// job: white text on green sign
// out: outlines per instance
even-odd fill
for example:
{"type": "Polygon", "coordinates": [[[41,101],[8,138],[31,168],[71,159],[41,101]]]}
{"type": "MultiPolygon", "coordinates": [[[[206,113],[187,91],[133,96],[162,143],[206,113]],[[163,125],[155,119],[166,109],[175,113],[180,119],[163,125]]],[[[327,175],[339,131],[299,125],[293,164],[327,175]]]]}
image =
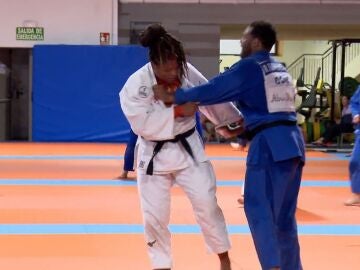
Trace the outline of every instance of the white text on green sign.
{"type": "Polygon", "coordinates": [[[42,27],[17,27],[16,30],[16,40],[27,40],[31,41],[38,40],[44,40],[44,28],[42,27]]]}

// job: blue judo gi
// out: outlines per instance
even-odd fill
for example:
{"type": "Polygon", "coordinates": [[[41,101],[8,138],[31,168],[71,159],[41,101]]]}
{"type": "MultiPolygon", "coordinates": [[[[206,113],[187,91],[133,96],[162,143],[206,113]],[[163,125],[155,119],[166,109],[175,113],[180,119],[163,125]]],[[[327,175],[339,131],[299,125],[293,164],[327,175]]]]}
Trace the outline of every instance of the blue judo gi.
{"type": "Polygon", "coordinates": [[[124,165],[123,167],[124,171],[134,171],[134,153],[137,140],[138,136],[134,133],[132,129],[130,129],[129,134],[128,142],[127,143],[125,152],[124,157],[124,165]]]}
{"type": "MultiPolygon", "coordinates": [[[[349,165],[350,178],[351,184],[351,189],[353,193],[355,193],[359,194],[360,192],[360,125],[358,124],[356,125],[355,134],[355,143],[349,165]]],[[[357,90],[350,100],[350,104],[351,110],[353,117],[360,114],[360,85],[357,90]]]]}
{"type": "Polygon", "coordinates": [[[294,102],[295,90],[292,84],[292,80],[285,67],[270,56],[269,52],[261,51],[239,61],[228,70],[203,85],[188,89],[178,89],[175,94],[175,103],[180,104],[190,101],[199,102],[204,105],[233,101],[243,114],[247,129],[253,137],[250,146],[247,159],[245,194],[245,211],[262,269],[269,269],[273,267],[279,267],[283,270],[297,270],[302,269],[295,214],[303,166],[305,161],[305,151],[303,138],[301,132],[296,124],[296,116],[294,102]]]}

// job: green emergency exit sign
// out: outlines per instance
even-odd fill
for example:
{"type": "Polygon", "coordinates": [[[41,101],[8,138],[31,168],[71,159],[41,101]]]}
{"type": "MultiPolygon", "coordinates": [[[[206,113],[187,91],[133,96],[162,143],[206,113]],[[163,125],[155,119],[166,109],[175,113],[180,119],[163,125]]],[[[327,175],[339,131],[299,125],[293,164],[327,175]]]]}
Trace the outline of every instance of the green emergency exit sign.
{"type": "Polygon", "coordinates": [[[24,40],[31,41],[44,40],[44,28],[42,27],[17,27],[16,30],[16,40],[24,40]]]}

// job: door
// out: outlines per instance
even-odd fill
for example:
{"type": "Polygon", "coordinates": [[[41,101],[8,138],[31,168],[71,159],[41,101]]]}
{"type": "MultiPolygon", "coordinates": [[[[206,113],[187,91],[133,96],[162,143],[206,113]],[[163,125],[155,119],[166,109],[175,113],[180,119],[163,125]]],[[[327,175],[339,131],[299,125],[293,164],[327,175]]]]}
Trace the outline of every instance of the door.
{"type": "Polygon", "coordinates": [[[9,70],[8,66],[9,64],[8,51],[2,49],[0,52],[0,141],[4,141],[9,139],[10,131],[10,97],[9,76],[9,70]]]}
{"type": "Polygon", "coordinates": [[[31,94],[30,89],[30,85],[31,81],[30,76],[30,61],[31,49],[25,48],[2,48],[0,51],[0,60],[9,72],[5,75],[0,75],[0,140],[21,140],[19,141],[29,140],[30,128],[30,98],[31,94]]]}

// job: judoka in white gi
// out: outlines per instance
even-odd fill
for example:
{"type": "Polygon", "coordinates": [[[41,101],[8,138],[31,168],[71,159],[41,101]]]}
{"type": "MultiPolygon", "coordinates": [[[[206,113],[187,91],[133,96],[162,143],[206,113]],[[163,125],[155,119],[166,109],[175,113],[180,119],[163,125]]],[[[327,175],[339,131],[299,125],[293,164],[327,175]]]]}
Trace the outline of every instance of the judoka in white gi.
{"type": "MultiPolygon", "coordinates": [[[[154,98],[152,87],[157,84],[162,84],[170,91],[179,87],[188,88],[208,82],[203,75],[191,65],[186,62],[185,56],[181,43],[173,37],[161,26],[156,24],[148,27],[140,37],[141,44],[145,47],[149,47],[150,62],[131,75],[120,92],[121,107],[135,133],[139,135],[139,143],[137,155],[138,186],[141,202],[146,240],[153,269],[171,269],[172,265],[170,234],[168,227],[170,219],[170,189],[175,183],[184,190],[192,205],[196,220],[201,228],[208,250],[219,255],[222,270],[231,270],[228,252],[230,245],[227,229],[222,211],[217,203],[216,192],[216,180],[212,166],[205,154],[202,140],[195,129],[195,114],[197,106],[194,102],[178,106],[168,105],[154,98]]],[[[218,127],[241,120],[241,114],[231,102],[217,105],[198,108],[218,127]]],[[[190,261],[188,269],[193,269],[190,261]]]]}

